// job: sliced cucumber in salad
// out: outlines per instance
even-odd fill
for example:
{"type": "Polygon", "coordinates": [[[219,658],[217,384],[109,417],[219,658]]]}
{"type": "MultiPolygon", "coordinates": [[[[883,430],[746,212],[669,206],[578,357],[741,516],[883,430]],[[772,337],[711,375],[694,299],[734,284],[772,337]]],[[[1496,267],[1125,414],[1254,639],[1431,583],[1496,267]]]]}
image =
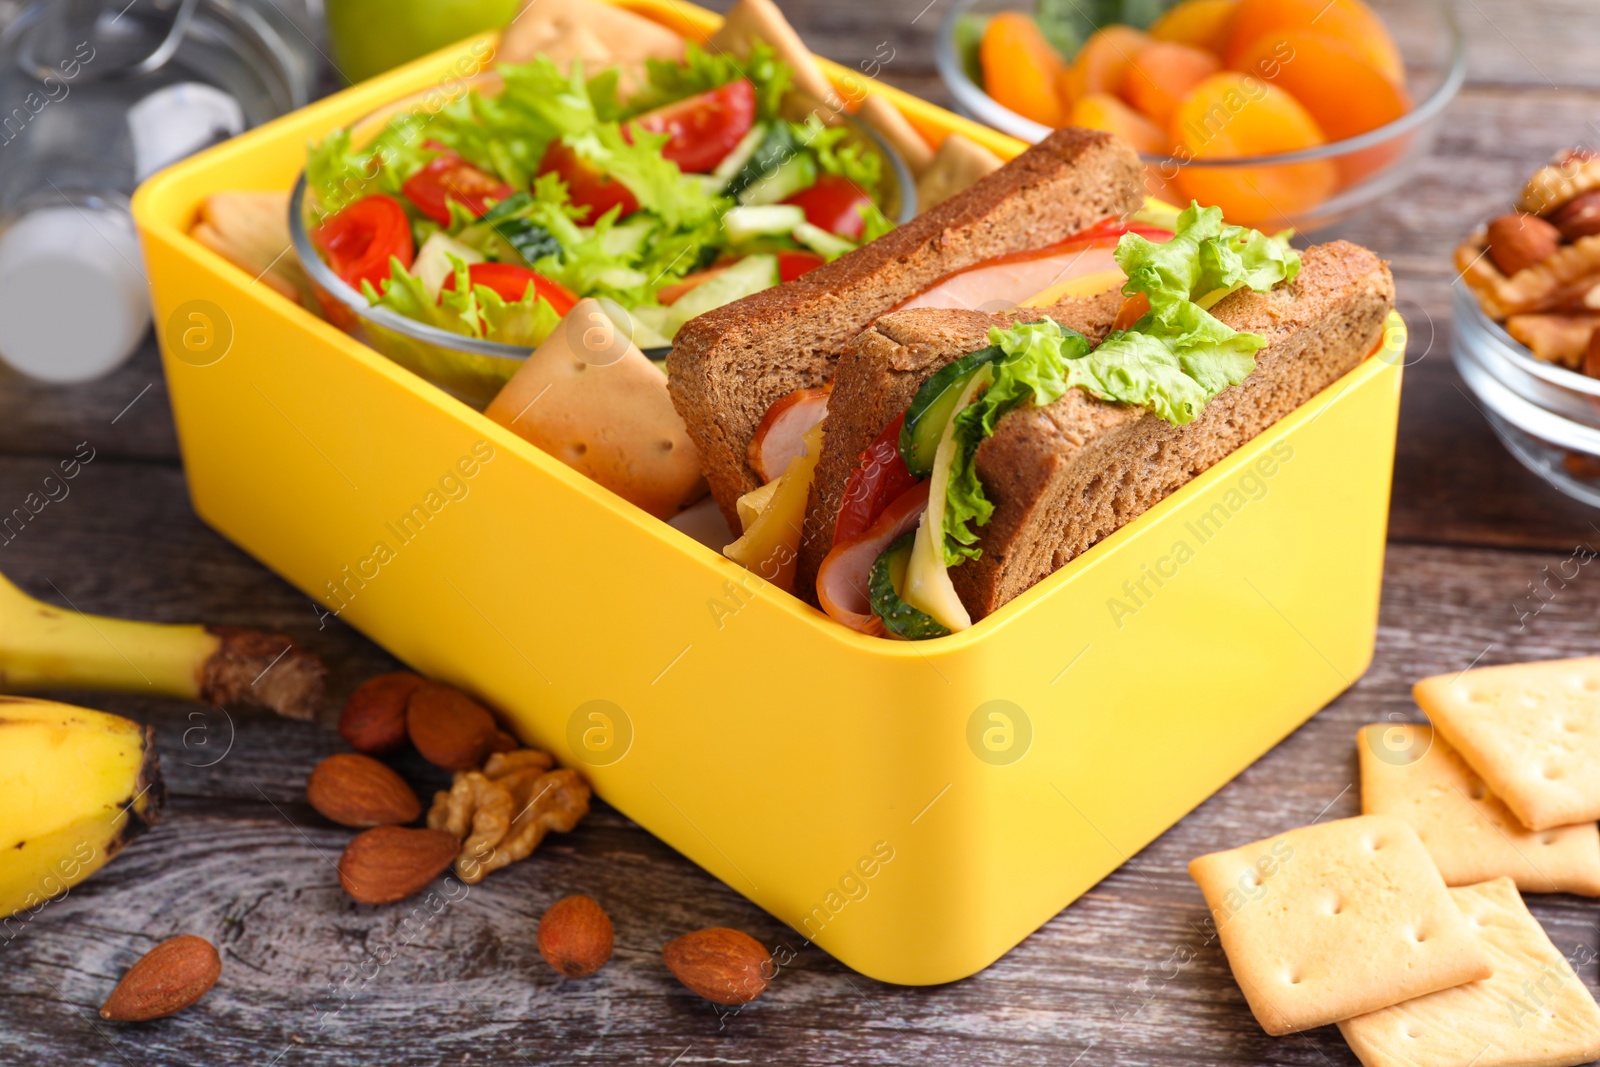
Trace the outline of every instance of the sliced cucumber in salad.
{"type": "Polygon", "coordinates": [[[747,185],[736,195],[739,203],[749,205],[778,204],[815,184],[819,175],[817,164],[809,155],[795,155],[747,185]]]}
{"type": "Polygon", "coordinates": [[[674,335],[680,327],[690,319],[718,307],[777,285],[780,279],[777,257],[772,255],[752,255],[740,260],[685,294],[669,307],[665,323],[668,336],[674,335]]]}
{"type": "Polygon", "coordinates": [[[482,262],[486,258],[475,249],[449,236],[442,231],[437,231],[427,238],[418,252],[412,266],[412,274],[419,279],[430,296],[437,297],[446,279],[454,274],[455,266],[450,257],[469,265],[482,262]]]}
{"type": "Polygon", "coordinates": [[[716,182],[718,191],[730,191],[729,186],[739,177],[764,144],[770,135],[771,127],[758,121],[719,164],[712,171],[710,177],[716,182]]]}
{"type": "Polygon", "coordinates": [[[780,205],[743,206],[732,208],[723,216],[723,227],[730,243],[738,245],[762,237],[787,236],[806,222],[804,211],[800,206],[780,205]]]}

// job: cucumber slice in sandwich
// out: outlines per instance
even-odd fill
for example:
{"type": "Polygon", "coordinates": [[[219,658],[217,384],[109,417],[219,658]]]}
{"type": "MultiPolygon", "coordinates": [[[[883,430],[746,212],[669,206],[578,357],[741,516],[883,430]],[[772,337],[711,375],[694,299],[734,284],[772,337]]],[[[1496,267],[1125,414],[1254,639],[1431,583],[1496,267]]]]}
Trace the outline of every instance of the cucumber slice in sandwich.
{"type": "Polygon", "coordinates": [[[954,402],[944,423],[932,466],[928,506],[917,529],[902,595],[905,600],[954,632],[971,627],[971,617],[955,590],[949,576],[945,556],[945,522],[951,465],[956,455],[956,417],[994,380],[994,363],[985,361],[972,374],[954,402]]]}
{"type": "Polygon", "coordinates": [[[907,533],[895,541],[878,557],[870,571],[868,591],[871,608],[883,621],[889,632],[908,640],[919,640],[949,635],[951,631],[935,619],[906,602],[899,591],[903,588],[915,537],[915,533],[907,533]]]}
{"type": "Polygon", "coordinates": [[[958,401],[979,369],[1003,357],[1003,352],[999,347],[991,346],[945,365],[922,385],[906,412],[899,441],[900,453],[910,472],[919,477],[927,477],[932,473],[936,450],[948,424],[958,408],[958,401]]]}

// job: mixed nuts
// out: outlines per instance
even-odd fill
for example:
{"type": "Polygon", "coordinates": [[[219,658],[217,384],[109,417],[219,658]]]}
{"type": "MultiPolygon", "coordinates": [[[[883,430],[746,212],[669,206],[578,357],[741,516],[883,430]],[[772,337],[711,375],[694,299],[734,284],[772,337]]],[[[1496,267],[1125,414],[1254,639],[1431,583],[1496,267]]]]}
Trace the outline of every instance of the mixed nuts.
{"type": "MultiPolygon", "coordinates": [[[[575,771],[556,767],[548,753],[520,747],[486,708],[459,691],[406,671],[371,678],[354,691],[342,712],[338,732],[357,752],[330,755],[312,770],[305,785],[309,804],[332,823],[361,830],[347,845],[337,865],[340,886],[356,902],[373,905],[393,904],[420,892],[453,865],[462,882],[474,885],[490,872],[529,855],[549,831],[569,832],[587,812],[591,790],[575,771]],[[437,792],[423,828],[410,826],[423,816],[422,802],[403,776],[373,756],[395,752],[409,742],[429,761],[454,773],[451,789],[437,792]]],[[[183,935],[162,942],[129,968],[99,1011],[106,1020],[135,1022],[163,1018],[196,1003],[218,982],[222,963],[215,947],[201,936],[183,935]]],[[[774,974],[773,958],[762,944],[741,931],[718,927],[686,933],[662,946],[663,962],[687,989],[721,1005],[743,1005],[764,993],[774,974]]],[[[592,896],[577,893],[556,901],[542,914],[535,937],[541,956],[558,974],[575,980],[592,976],[611,960],[615,936],[611,918],[592,896]]]]}

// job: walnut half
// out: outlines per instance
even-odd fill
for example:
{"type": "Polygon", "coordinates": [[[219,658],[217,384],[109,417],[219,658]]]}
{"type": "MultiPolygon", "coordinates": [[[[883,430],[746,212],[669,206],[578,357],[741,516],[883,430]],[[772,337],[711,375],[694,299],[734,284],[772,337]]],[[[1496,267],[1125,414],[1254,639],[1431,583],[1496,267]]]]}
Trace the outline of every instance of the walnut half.
{"type": "Polygon", "coordinates": [[[427,820],[429,828],[447,830],[463,842],[454,866],[458,876],[467,884],[479,883],[487,874],[531,855],[548,832],[570,832],[589,810],[590,789],[572,769],[550,769],[554,762],[548,754],[530,749],[492,754],[482,771],[456,772],[451,790],[437,792],[427,820]]]}

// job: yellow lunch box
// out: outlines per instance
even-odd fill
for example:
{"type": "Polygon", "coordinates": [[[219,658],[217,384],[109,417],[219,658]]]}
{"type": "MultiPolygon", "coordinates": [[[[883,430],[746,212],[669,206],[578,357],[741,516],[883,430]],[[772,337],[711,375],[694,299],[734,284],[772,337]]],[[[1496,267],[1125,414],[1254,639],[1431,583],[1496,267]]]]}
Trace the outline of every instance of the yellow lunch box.
{"type": "MultiPolygon", "coordinates": [[[[306,143],[402,97],[459,80],[476,40],[444,51],[283,118],[160,173],[134,198],[190,493],[200,517],[307,593],[311,611],[335,613],[421,672],[464,687],[504,713],[524,739],[580,769],[604,799],[852,968],[886,982],[930,985],[983,969],[1139,850],[1362,675],[1374,646],[1405,331],[1395,316],[1379,354],[1156,507],[968,632],[918,644],[871,638],[853,632],[624,501],[231,266],[186,235],[204,196],[229,189],[289,190],[304,163],[306,143]]],[[[886,87],[878,88],[934,141],[956,129],[1010,157],[1022,144],[886,87]]],[[[703,35],[719,22],[711,13],[667,0],[629,5],[685,32],[703,35]]],[[[856,73],[825,65],[841,88],[856,73]]]]}

